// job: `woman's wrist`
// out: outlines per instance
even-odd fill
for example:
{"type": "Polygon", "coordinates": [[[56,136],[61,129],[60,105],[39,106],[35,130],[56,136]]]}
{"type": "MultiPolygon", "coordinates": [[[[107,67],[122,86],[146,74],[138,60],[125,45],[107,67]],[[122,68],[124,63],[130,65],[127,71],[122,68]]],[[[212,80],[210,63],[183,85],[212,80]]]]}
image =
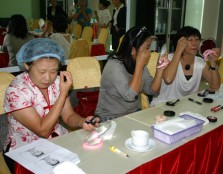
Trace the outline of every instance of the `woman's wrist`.
{"type": "Polygon", "coordinates": [[[82,128],[83,126],[83,118],[80,118],[78,121],[78,128],[82,128]]]}

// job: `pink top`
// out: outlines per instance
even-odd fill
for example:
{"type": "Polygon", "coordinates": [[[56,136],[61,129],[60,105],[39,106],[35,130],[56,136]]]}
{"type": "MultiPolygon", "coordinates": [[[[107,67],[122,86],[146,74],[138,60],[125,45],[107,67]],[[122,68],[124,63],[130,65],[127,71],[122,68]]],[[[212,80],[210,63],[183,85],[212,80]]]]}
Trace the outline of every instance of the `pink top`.
{"type": "MultiPolygon", "coordinates": [[[[9,132],[7,142],[8,145],[11,140],[11,145],[10,150],[15,149],[24,145],[32,142],[38,139],[39,137],[21,124],[17,121],[14,118],[10,113],[14,111],[19,110],[30,107],[34,107],[42,119],[46,116],[50,109],[56,101],[60,93],[59,88],[59,76],[52,85],[48,87],[48,97],[50,102],[48,103],[39,89],[31,80],[28,73],[24,72],[16,77],[11,83],[9,87],[7,88],[5,96],[4,107],[5,111],[8,116],[8,120],[9,132]]],[[[59,136],[64,134],[68,132],[67,130],[58,123],[56,124],[53,132],[57,133],[59,136]]],[[[32,114],[29,115],[32,117],[32,114]]],[[[52,138],[51,136],[48,138],[52,138]]]]}

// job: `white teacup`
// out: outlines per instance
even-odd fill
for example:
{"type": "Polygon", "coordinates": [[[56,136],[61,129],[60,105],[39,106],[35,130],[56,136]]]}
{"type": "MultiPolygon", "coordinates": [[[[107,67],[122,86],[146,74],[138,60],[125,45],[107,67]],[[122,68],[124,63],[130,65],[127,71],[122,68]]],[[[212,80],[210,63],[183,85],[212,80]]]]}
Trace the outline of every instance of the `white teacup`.
{"type": "Polygon", "coordinates": [[[149,141],[149,133],[143,130],[135,130],[131,131],[132,140],[132,144],[137,147],[140,147],[147,146],[149,141]]]}

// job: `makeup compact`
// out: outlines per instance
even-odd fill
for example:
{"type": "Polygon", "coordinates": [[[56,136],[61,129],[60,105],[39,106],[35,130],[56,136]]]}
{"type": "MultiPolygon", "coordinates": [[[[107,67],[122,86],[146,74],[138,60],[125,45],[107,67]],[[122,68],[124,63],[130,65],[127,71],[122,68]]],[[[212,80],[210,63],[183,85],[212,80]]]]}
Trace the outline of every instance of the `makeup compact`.
{"type": "Polygon", "coordinates": [[[213,103],[213,99],[211,98],[203,98],[203,102],[208,103],[213,103]]]}
{"type": "Polygon", "coordinates": [[[210,121],[208,122],[217,122],[217,118],[213,116],[209,116],[206,118],[210,121]]]}
{"type": "Polygon", "coordinates": [[[170,117],[171,117],[175,116],[175,112],[170,110],[166,110],[165,112],[164,110],[164,115],[170,117]]]}

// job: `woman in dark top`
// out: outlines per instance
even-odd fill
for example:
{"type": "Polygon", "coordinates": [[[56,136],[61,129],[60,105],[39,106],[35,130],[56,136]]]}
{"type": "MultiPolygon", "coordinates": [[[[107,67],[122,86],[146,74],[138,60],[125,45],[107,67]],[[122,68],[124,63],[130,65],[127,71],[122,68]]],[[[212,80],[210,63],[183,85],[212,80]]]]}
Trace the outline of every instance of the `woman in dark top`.
{"type": "Polygon", "coordinates": [[[57,0],[51,0],[51,7],[50,5],[47,9],[47,19],[53,22],[54,18],[57,16],[62,15],[66,17],[67,18],[68,16],[66,12],[65,12],[61,6],[57,5],[57,0]]]}
{"type": "Polygon", "coordinates": [[[125,0],[112,0],[112,2],[115,7],[116,8],[113,11],[112,21],[111,19],[110,23],[112,38],[112,48],[115,52],[117,50],[119,43],[119,39],[125,34],[126,28],[126,11],[125,0]]]}

